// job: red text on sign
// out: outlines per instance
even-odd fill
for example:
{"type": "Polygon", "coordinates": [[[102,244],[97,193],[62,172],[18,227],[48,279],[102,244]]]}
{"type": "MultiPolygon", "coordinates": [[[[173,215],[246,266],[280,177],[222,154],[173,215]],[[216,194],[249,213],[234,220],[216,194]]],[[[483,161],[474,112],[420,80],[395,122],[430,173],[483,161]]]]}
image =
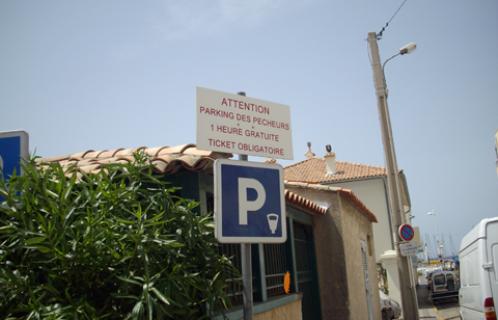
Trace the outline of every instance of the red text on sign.
{"type": "Polygon", "coordinates": [[[219,148],[231,149],[235,147],[235,143],[234,141],[215,139],[208,139],[209,145],[212,146],[219,148]]]}

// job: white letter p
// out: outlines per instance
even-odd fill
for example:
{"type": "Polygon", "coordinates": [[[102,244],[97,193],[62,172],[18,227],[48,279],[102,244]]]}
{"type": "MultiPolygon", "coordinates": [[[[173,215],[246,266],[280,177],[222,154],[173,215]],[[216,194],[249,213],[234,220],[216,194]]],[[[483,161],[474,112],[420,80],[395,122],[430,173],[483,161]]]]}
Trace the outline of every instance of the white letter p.
{"type": "Polygon", "coordinates": [[[256,211],[260,209],[264,204],[266,200],[266,193],[264,187],[258,180],[249,178],[238,178],[238,191],[239,213],[239,225],[248,225],[248,219],[247,215],[249,211],[256,211]],[[253,201],[249,201],[247,198],[247,189],[254,189],[257,193],[257,198],[253,201]]]}

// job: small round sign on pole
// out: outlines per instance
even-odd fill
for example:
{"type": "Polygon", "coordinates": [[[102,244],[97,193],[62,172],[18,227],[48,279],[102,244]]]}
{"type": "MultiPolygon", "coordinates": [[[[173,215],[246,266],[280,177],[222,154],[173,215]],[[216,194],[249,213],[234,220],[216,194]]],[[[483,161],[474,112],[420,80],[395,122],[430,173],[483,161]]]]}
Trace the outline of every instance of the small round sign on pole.
{"type": "Polygon", "coordinates": [[[411,241],[414,237],[415,233],[413,228],[411,225],[407,224],[403,224],[399,227],[398,232],[399,236],[402,240],[407,241],[411,241]]]}

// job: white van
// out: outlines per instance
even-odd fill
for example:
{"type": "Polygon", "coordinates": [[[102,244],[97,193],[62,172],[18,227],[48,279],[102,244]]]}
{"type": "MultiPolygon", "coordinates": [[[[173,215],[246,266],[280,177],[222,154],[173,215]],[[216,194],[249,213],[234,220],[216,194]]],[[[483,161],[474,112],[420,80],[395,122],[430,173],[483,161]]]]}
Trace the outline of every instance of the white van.
{"type": "Polygon", "coordinates": [[[496,320],[495,303],[498,303],[498,217],[493,218],[484,219],[477,224],[462,240],[459,253],[460,267],[460,279],[461,285],[459,293],[460,303],[460,312],[462,319],[467,320],[477,319],[496,320]]]}

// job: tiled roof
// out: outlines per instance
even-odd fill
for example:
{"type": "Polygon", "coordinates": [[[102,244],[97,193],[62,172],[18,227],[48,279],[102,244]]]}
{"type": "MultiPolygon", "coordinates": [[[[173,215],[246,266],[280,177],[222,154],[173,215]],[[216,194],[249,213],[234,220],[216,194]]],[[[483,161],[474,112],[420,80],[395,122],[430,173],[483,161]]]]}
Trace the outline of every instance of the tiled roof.
{"type": "Polygon", "coordinates": [[[328,186],[317,184],[313,184],[298,182],[290,182],[286,181],[286,186],[291,187],[296,187],[306,189],[306,188],[310,189],[326,191],[335,192],[347,198],[355,206],[357,210],[368,218],[372,222],[378,222],[378,221],[374,213],[369,210],[365,205],[351,190],[343,188],[337,187],[328,186]]]}
{"type": "Polygon", "coordinates": [[[332,175],[327,175],[326,170],[326,161],[322,158],[318,158],[314,157],[286,167],[284,171],[285,180],[290,181],[313,183],[330,183],[348,181],[385,176],[386,172],[385,168],[361,164],[337,161],[336,162],[336,173],[332,175]]]}
{"type": "Polygon", "coordinates": [[[312,201],[289,190],[285,189],[285,198],[287,202],[303,210],[314,214],[323,215],[326,213],[327,209],[322,207],[318,205],[312,201]]]}
{"type": "MultiPolygon", "coordinates": [[[[171,147],[167,146],[150,148],[146,147],[141,147],[129,149],[121,148],[117,149],[96,151],[90,150],[64,156],[37,159],[39,164],[59,162],[63,168],[68,169],[74,167],[79,174],[90,173],[97,173],[103,168],[105,164],[118,163],[129,163],[134,161],[133,154],[138,151],[142,151],[149,157],[157,172],[166,175],[175,173],[182,169],[198,172],[199,171],[208,171],[212,170],[214,160],[221,158],[228,158],[232,156],[231,154],[221,153],[197,149],[194,144],[188,144],[171,147]]],[[[326,213],[326,209],[307,199],[288,190],[285,190],[285,198],[288,203],[308,213],[322,215],[326,213]]]]}
{"type": "Polygon", "coordinates": [[[134,153],[138,151],[142,151],[149,156],[151,161],[158,173],[167,174],[172,174],[183,168],[192,171],[210,170],[214,160],[220,158],[229,158],[232,154],[221,153],[197,149],[194,144],[188,144],[171,147],[167,146],[149,148],[143,147],[128,149],[121,148],[117,149],[96,151],[91,150],[59,157],[45,158],[38,159],[39,164],[57,162],[67,169],[74,166],[81,173],[95,173],[101,170],[103,165],[113,163],[129,163],[134,161],[134,153]]]}

